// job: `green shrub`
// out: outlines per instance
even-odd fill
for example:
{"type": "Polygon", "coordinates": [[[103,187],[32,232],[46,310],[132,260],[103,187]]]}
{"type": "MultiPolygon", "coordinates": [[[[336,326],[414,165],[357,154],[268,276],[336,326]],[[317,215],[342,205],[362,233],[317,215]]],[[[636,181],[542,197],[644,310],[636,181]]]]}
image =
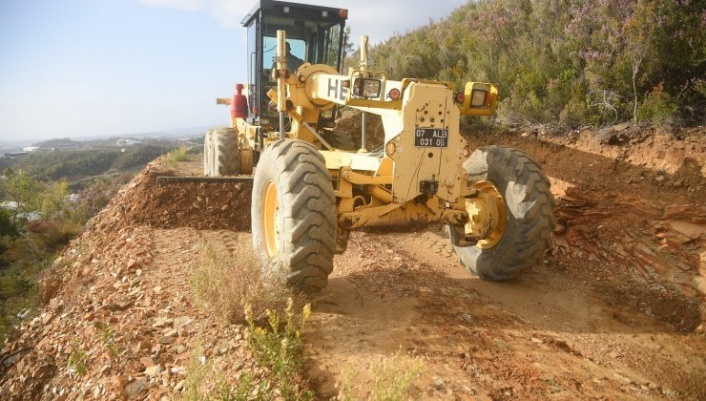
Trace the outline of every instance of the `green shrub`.
{"type": "Polygon", "coordinates": [[[671,96],[664,89],[664,85],[663,82],[654,87],[652,91],[648,94],[642,103],[638,108],[637,115],[639,121],[648,121],[657,125],[667,125],[673,123],[677,110],[677,106],[672,100],[671,96]]]}
{"type": "Polygon", "coordinates": [[[243,303],[252,305],[255,320],[264,317],[267,310],[280,310],[284,308],[287,300],[293,293],[286,287],[283,276],[274,274],[268,276],[264,275],[259,262],[250,246],[235,250],[233,256],[227,260],[220,259],[216,252],[209,245],[203,245],[201,265],[193,271],[190,284],[197,305],[211,312],[224,323],[247,323],[243,308],[243,303]],[[233,260],[239,261],[233,265],[233,260]]]}
{"type": "Polygon", "coordinates": [[[268,368],[271,377],[265,380],[271,382],[271,386],[260,386],[273,392],[277,390],[285,400],[306,400],[315,398],[313,392],[301,388],[298,378],[299,370],[303,362],[303,357],[300,350],[301,334],[311,313],[311,308],[309,304],[304,305],[300,318],[294,315],[294,301],[290,297],[282,317],[277,312],[266,310],[268,327],[259,326],[254,320],[252,309],[248,303],[245,307],[245,313],[248,324],[248,341],[256,360],[260,365],[268,368]]]}
{"type": "Polygon", "coordinates": [[[188,147],[182,146],[178,148],[171,151],[166,155],[165,155],[163,159],[166,165],[172,168],[176,167],[177,163],[180,162],[189,160],[189,156],[188,147]]]}
{"type": "Polygon", "coordinates": [[[72,350],[69,356],[68,363],[69,372],[79,376],[83,376],[87,373],[88,356],[84,350],[80,346],[80,345],[75,338],[71,343],[72,350]]]}

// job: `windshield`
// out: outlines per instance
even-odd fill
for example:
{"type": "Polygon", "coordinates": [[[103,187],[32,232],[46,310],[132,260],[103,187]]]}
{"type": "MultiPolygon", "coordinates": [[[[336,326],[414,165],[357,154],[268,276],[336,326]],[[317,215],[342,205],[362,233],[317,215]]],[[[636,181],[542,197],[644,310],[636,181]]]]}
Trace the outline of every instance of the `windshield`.
{"type": "MultiPolygon", "coordinates": [[[[273,67],[277,51],[277,44],[276,37],[268,36],[263,37],[263,65],[267,68],[273,67]]],[[[287,39],[287,43],[289,43],[291,47],[291,54],[307,63],[306,50],[306,42],[300,39],[287,39]]]]}

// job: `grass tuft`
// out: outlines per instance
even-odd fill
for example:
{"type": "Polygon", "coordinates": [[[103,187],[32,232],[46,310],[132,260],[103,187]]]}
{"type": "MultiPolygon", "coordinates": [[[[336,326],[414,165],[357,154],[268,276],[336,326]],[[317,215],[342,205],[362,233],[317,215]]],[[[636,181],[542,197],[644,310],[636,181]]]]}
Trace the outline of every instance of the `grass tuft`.
{"type": "Polygon", "coordinates": [[[348,369],[343,382],[341,386],[341,390],[336,399],[342,401],[352,401],[361,399],[365,399],[377,401],[401,401],[406,399],[410,399],[410,390],[415,379],[419,377],[423,370],[423,366],[419,359],[404,357],[397,353],[391,358],[387,358],[372,368],[372,374],[374,378],[374,384],[371,389],[359,387],[355,385],[356,380],[359,379],[361,372],[356,368],[348,369]]]}
{"type": "Polygon", "coordinates": [[[85,351],[81,349],[80,345],[76,339],[71,342],[72,350],[69,356],[68,363],[69,372],[76,375],[80,376],[84,376],[87,370],[88,356],[85,351]]]}
{"type": "Polygon", "coordinates": [[[293,292],[286,287],[283,276],[272,272],[264,273],[252,250],[236,250],[227,261],[222,259],[210,245],[204,245],[202,251],[203,257],[200,266],[193,271],[190,284],[196,304],[210,312],[224,324],[244,324],[249,348],[256,365],[256,369],[239,372],[236,383],[227,380],[209,363],[204,364],[197,358],[188,365],[185,398],[191,400],[309,400],[314,398],[314,393],[307,388],[299,373],[304,360],[301,350],[301,336],[311,312],[311,305],[295,306],[293,292]]]}
{"type": "Polygon", "coordinates": [[[237,250],[231,259],[227,261],[221,259],[211,246],[203,245],[202,264],[192,273],[191,282],[191,288],[197,304],[211,312],[224,323],[236,323],[243,324],[247,323],[245,311],[243,305],[247,304],[251,305],[251,313],[255,320],[266,318],[266,310],[283,310],[288,299],[293,295],[284,283],[284,277],[274,274],[264,275],[260,265],[251,249],[237,250]],[[232,261],[238,261],[235,266],[232,261]]]}
{"type": "Polygon", "coordinates": [[[164,162],[167,166],[171,168],[175,168],[178,162],[187,161],[189,160],[189,150],[187,146],[182,146],[173,150],[166,154],[163,158],[164,162]]]}

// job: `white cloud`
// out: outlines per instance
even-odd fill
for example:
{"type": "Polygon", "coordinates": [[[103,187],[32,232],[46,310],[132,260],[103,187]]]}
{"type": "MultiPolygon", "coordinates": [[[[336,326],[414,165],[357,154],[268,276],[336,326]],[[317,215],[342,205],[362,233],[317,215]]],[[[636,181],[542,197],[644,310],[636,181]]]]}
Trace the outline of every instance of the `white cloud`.
{"type": "MultiPolygon", "coordinates": [[[[455,9],[466,3],[469,0],[437,0],[431,5],[428,0],[390,0],[383,2],[376,0],[359,0],[352,4],[341,0],[304,0],[303,3],[332,7],[348,8],[350,17],[347,25],[351,26],[354,42],[358,43],[360,35],[367,34],[373,43],[384,41],[395,33],[404,34],[426,24],[431,20],[438,20],[447,16],[455,9]]],[[[240,27],[240,21],[257,4],[255,0],[138,0],[142,3],[152,7],[173,8],[188,11],[197,11],[206,10],[220,23],[226,27],[240,27]]]]}

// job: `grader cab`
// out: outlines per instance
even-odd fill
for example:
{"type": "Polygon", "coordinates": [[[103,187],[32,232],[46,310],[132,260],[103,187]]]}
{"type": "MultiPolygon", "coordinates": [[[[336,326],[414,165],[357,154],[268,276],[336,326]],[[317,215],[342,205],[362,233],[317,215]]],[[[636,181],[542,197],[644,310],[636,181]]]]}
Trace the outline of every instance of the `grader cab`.
{"type": "Polygon", "coordinates": [[[547,180],[536,163],[519,150],[492,146],[471,150],[459,131],[460,115],[493,115],[497,104],[498,88],[490,83],[468,82],[458,94],[452,83],[414,78],[393,81],[367,68],[367,37],[362,37],[358,66],[344,74],[340,72],[347,10],[267,0],[262,0],[243,21],[248,30],[248,95],[237,93],[230,99],[219,99],[219,103],[231,105],[231,127],[209,131],[205,138],[204,169],[206,176],[253,176],[252,210],[253,244],[265,267],[283,272],[289,285],[306,292],[323,289],[332,270],[334,254],[344,252],[351,230],[373,226],[422,222],[446,224],[452,246],[463,266],[487,280],[509,280],[538,262],[549,244],[553,224],[553,202],[547,180]],[[384,148],[369,152],[365,147],[365,133],[361,133],[361,144],[353,144],[350,136],[330,130],[338,107],[349,107],[381,116],[384,129],[384,148]],[[295,70],[289,69],[292,55],[302,62],[295,70]]]}

